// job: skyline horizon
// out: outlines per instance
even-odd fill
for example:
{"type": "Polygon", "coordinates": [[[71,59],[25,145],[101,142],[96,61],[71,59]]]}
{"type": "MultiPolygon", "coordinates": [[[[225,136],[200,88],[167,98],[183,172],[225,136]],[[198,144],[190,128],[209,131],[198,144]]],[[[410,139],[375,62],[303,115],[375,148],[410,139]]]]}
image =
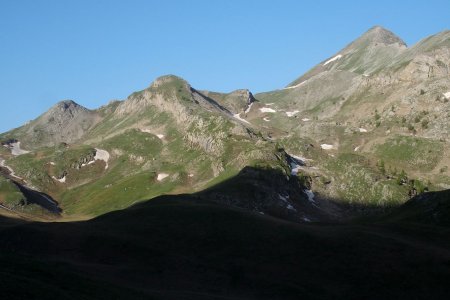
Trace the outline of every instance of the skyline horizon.
{"type": "MultiPolygon", "coordinates": [[[[124,100],[135,91],[144,89],[160,76],[173,75],[183,78],[196,89],[227,93],[240,89],[248,89],[254,94],[283,88],[316,65],[334,54],[375,26],[381,26],[401,38],[409,47],[430,36],[450,29],[444,18],[443,10],[429,22],[407,22],[428,9],[430,5],[420,4],[410,7],[410,15],[404,14],[398,20],[392,17],[404,9],[401,4],[382,1],[377,5],[369,4],[363,8],[355,6],[349,11],[334,3],[324,7],[319,4],[298,4],[294,1],[283,1],[293,7],[291,11],[273,3],[248,1],[241,5],[234,1],[204,8],[205,1],[197,0],[190,5],[183,3],[153,5],[135,0],[128,6],[122,3],[103,1],[90,5],[83,1],[79,4],[61,5],[38,5],[31,2],[24,11],[22,5],[8,4],[6,8],[14,9],[43,22],[21,24],[14,14],[0,13],[0,23],[4,30],[0,32],[0,42],[7,46],[0,50],[0,63],[3,67],[0,73],[0,94],[4,111],[13,111],[20,105],[21,113],[4,115],[0,120],[0,132],[5,132],[18,127],[36,118],[61,100],[72,100],[88,109],[96,109],[114,100],[124,100]],[[210,13],[205,19],[191,19],[189,13],[196,13],[199,8],[203,15],[210,13]],[[268,22],[254,23],[264,18],[272,18],[268,22]],[[298,32],[297,28],[306,28],[314,30],[298,32]],[[350,15],[354,18],[345,18],[335,13],[350,15]],[[249,25],[242,26],[240,22],[249,20],[249,25]],[[118,16],[124,16],[122,22],[115,21],[118,16]],[[142,11],[134,10],[138,4],[142,11]],[[236,12],[236,6],[243,9],[236,12]],[[247,10],[254,13],[247,16],[247,10]],[[360,13],[356,18],[352,13],[360,13]],[[384,6],[392,8],[385,11],[384,6]],[[339,24],[343,26],[326,26],[339,24]]],[[[439,4],[450,6],[446,1],[433,1],[439,4]]],[[[357,1],[346,1],[351,4],[357,1]]]]}

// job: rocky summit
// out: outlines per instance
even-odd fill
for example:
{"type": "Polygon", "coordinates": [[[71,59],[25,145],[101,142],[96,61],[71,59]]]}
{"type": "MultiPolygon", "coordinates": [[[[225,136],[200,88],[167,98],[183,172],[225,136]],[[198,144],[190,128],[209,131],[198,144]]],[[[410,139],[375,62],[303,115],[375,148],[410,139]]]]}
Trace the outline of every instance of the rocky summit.
{"type": "Polygon", "coordinates": [[[389,30],[376,26],[281,89],[254,94],[246,88],[224,93],[197,89],[181,78],[173,75],[161,76],[142,90],[93,110],[85,108],[71,100],[61,101],[27,124],[0,135],[0,239],[5,248],[0,257],[7,279],[1,286],[17,290],[19,283],[33,288],[17,294],[17,299],[29,298],[35,293],[66,299],[71,295],[81,295],[86,299],[99,299],[97,291],[113,285],[103,296],[108,299],[300,299],[302,294],[309,299],[368,299],[371,291],[380,291],[380,298],[449,298],[450,253],[448,231],[450,168],[450,31],[443,31],[409,46],[389,30]]]}

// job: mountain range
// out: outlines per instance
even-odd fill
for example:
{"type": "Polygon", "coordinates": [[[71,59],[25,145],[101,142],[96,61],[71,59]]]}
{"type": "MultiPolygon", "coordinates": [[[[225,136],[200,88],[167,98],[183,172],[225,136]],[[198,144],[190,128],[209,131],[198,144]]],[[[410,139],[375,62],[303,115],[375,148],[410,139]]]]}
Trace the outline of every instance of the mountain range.
{"type": "Polygon", "coordinates": [[[0,255],[8,280],[1,286],[19,299],[42,295],[40,299],[83,297],[87,299],[115,298],[146,299],[291,299],[368,298],[445,297],[450,290],[445,283],[450,273],[450,257],[448,227],[450,176],[449,132],[450,128],[450,31],[444,31],[409,46],[393,33],[376,25],[345,47],[281,89],[255,94],[245,88],[223,93],[195,89],[185,79],[172,75],[159,77],[143,90],[132,93],[127,99],[111,102],[95,110],[88,109],[71,100],[61,101],[37,118],[16,129],[0,134],[0,230],[5,252],[0,255]],[[28,291],[18,291],[17,280],[34,287],[28,291]],[[23,269],[18,275],[12,271],[19,266],[23,269]],[[374,273],[368,274],[365,265],[374,273]]]}

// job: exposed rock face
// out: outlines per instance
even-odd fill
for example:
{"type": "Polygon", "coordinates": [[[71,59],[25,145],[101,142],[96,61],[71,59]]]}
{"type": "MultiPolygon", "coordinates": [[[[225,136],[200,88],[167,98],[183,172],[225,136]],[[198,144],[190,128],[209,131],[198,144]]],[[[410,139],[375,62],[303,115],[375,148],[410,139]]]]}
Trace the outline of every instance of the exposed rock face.
{"type": "MultiPolygon", "coordinates": [[[[121,103],[115,111],[115,115],[117,119],[134,118],[148,110],[152,114],[166,113],[173,120],[176,125],[177,129],[182,135],[185,142],[191,147],[200,149],[214,156],[219,156],[224,150],[224,140],[227,135],[228,129],[226,129],[232,119],[230,111],[220,103],[198,91],[193,88],[184,80],[172,75],[157,78],[147,89],[140,92],[132,94],[127,100],[121,103]]],[[[229,130],[234,133],[246,134],[241,124],[233,123],[233,125],[229,130]]],[[[244,90],[240,95],[246,97],[245,103],[255,101],[250,92],[244,90]]],[[[168,126],[168,124],[160,124],[160,126],[168,126]]]]}
{"type": "Polygon", "coordinates": [[[14,134],[26,145],[30,148],[36,148],[42,146],[52,146],[61,143],[72,143],[78,140],[101,119],[97,113],[79,105],[71,100],[66,100],[58,103],[40,117],[28,124],[18,129],[14,134]]]}
{"type": "Polygon", "coordinates": [[[217,102],[218,103],[232,113],[232,114],[247,113],[251,104],[257,101],[251,92],[247,89],[239,89],[227,94],[213,92],[207,91],[202,91],[201,93],[217,102]]]}

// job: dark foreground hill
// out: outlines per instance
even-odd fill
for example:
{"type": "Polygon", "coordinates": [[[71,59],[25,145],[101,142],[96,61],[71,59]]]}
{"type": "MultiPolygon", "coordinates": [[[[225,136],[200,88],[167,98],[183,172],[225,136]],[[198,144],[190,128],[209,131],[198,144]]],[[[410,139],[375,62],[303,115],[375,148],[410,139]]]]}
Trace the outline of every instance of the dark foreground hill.
{"type": "Polygon", "coordinates": [[[84,222],[62,223],[34,223],[4,218],[0,219],[1,271],[0,290],[7,299],[431,299],[447,299],[450,294],[450,228],[429,223],[417,222],[410,218],[406,224],[402,217],[369,223],[294,223],[201,199],[202,194],[164,196],[84,222]]]}

